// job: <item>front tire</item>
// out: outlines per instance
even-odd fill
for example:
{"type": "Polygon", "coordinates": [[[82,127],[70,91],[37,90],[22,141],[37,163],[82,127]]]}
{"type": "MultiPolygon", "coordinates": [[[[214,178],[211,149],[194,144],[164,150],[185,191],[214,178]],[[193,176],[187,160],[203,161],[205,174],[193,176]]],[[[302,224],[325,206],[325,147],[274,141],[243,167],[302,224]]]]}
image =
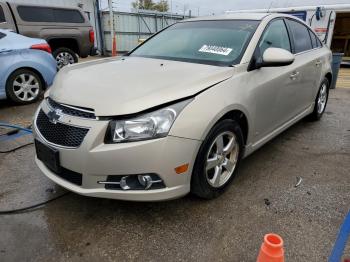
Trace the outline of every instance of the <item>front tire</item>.
{"type": "Polygon", "coordinates": [[[20,69],[13,72],[9,77],[6,83],[6,91],[7,97],[16,103],[21,104],[27,104],[32,103],[38,100],[43,89],[43,83],[40,76],[35,72],[29,69],[20,69]]]}
{"type": "Polygon", "coordinates": [[[213,199],[223,193],[225,189],[230,183],[235,176],[243,154],[244,143],[243,142],[243,134],[241,129],[237,122],[233,120],[225,119],[216,124],[209,133],[207,137],[203,142],[196,159],[192,176],[191,185],[191,192],[199,197],[207,199],[213,199]]]}
{"type": "Polygon", "coordinates": [[[71,49],[63,47],[54,50],[52,54],[56,61],[57,65],[58,68],[60,69],[65,66],[69,64],[73,64],[78,62],[78,57],[71,49]]]}
{"type": "Polygon", "coordinates": [[[324,79],[321,84],[316,98],[313,112],[308,116],[309,120],[314,121],[320,120],[325,111],[327,105],[329,92],[329,81],[326,79],[324,79]]]}

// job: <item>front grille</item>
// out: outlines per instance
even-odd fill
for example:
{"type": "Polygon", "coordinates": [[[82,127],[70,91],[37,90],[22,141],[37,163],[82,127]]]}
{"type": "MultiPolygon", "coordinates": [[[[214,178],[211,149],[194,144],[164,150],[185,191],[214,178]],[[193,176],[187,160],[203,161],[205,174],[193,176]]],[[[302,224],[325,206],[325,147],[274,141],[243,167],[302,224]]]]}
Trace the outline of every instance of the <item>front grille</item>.
{"type": "Polygon", "coordinates": [[[73,147],[75,148],[80,146],[89,130],[90,129],[84,128],[76,127],[64,124],[58,122],[55,124],[50,122],[46,114],[41,110],[40,111],[36,120],[36,124],[37,128],[40,133],[47,141],[57,145],[69,147],[73,147]]]}
{"type": "Polygon", "coordinates": [[[61,171],[60,173],[56,173],[54,174],[65,180],[76,185],[81,186],[82,184],[82,174],[78,173],[68,169],[61,167],[61,171]]]}
{"type": "Polygon", "coordinates": [[[94,110],[90,108],[74,107],[73,109],[73,106],[68,106],[58,103],[49,97],[47,99],[49,106],[53,109],[59,109],[65,114],[77,117],[93,119],[96,119],[96,117],[94,113],[94,110]]]}

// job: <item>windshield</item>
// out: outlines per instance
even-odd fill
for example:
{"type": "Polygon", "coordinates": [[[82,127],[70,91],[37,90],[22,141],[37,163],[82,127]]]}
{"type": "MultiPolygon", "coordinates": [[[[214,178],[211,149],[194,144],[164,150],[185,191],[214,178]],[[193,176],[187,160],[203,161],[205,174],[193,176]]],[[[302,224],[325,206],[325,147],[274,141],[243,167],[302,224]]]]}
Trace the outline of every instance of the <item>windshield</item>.
{"type": "Polygon", "coordinates": [[[147,41],[132,52],[129,56],[137,56],[198,63],[226,66],[231,65],[238,64],[242,56],[251,37],[260,21],[244,20],[218,20],[216,21],[197,21],[177,23],[162,31],[147,41]]]}

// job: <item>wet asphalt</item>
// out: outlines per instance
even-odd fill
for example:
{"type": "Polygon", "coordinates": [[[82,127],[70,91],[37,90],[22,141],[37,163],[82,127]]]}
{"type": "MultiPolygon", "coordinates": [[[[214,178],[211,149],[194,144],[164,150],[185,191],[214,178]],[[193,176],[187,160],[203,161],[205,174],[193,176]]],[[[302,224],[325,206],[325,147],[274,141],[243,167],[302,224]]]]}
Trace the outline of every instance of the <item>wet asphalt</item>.
{"type": "MultiPolygon", "coordinates": [[[[39,208],[20,214],[0,215],[0,261],[255,261],[264,233],[275,232],[282,236],[285,243],[286,261],[326,261],[331,251],[340,227],[350,208],[350,89],[337,89],[331,91],[328,107],[322,120],[318,122],[301,121],[243,161],[239,173],[234,182],[221,197],[210,201],[201,200],[190,195],[180,199],[166,202],[148,203],[127,202],[86,197],[70,193],[39,208]],[[301,184],[296,188],[297,176],[302,178],[301,184]]],[[[67,192],[44,177],[34,163],[34,147],[31,145],[9,154],[0,154],[0,210],[19,208],[45,201],[67,192]]],[[[16,106],[7,102],[0,102],[0,120],[25,126],[30,124],[36,105],[16,106]]],[[[32,141],[31,136],[23,136],[14,142],[0,142],[3,150],[32,141]]],[[[349,243],[343,257],[350,256],[349,243]]]]}

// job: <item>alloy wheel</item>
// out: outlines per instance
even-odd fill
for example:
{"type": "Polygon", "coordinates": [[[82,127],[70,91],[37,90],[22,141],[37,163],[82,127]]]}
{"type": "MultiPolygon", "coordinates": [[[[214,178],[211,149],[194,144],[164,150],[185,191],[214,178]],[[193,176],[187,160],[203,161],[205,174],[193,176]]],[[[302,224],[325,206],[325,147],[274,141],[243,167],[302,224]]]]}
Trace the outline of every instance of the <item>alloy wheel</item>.
{"type": "Polygon", "coordinates": [[[317,110],[318,114],[322,114],[325,109],[326,106],[328,93],[327,92],[327,86],[324,82],[321,87],[317,103],[317,110]]]}
{"type": "Polygon", "coordinates": [[[57,53],[56,60],[58,68],[62,68],[62,67],[67,65],[70,64],[74,64],[75,61],[73,55],[67,52],[62,52],[58,54],[57,53]]]}
{"type": "Polygon", "coordinates": [[[224,185],[231,177],[234,172],[238,158],[239,154],[239,145],[236,138],[235,134],[231,132],[227,131],[218,135],[210,147],[207,157],[205,169],[206,173],[207,182],[214,188],[218,188],[224,185]]]}
{"type": "Polygon", "coordinates": [[[39,94],[40,89],[39,80],[33,75],[29,73],[22,73],[17,76],[13,82],[12,88],[14,93],[18,99],[22,101],[27,102],[34,100],[39,94]]]}

